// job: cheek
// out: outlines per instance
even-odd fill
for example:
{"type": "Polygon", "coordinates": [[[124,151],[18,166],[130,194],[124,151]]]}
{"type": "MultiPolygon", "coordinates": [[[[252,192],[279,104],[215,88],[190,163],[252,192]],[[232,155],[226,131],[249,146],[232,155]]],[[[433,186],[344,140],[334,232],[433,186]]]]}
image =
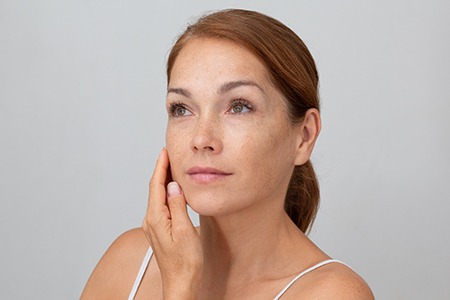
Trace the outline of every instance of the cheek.
{"type": "Polygon", "coordinates": [[[291,169],[293,166],[295,150],[295,145],[292,133],[284,124],[274,123],[259,128],[267,128],[267,130],[260,130],[254,131],[254,134],[248,137],[248,143],[244,144],[244,148],[247,148],[245,159],[252,164],[252,168],[258,169],[259,176],[268,177],[284,176],[285,171],[290,176],[291,169]]]}

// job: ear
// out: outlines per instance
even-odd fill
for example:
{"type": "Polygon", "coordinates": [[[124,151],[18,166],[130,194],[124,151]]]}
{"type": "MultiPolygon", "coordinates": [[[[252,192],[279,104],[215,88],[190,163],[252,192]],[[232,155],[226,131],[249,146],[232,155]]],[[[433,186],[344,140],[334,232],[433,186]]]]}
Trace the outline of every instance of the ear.
{"type": "Polygon", "coordinates": [[[318,110],[314,108],[308,110],[305,114],[303,122],[299,125],[298,132],[298,143],[296,155],[294,161],[295,165],[303,165],[308,161],[310,157],[316,141],[321,129],[321,121],[320,114],[318,110]]]}

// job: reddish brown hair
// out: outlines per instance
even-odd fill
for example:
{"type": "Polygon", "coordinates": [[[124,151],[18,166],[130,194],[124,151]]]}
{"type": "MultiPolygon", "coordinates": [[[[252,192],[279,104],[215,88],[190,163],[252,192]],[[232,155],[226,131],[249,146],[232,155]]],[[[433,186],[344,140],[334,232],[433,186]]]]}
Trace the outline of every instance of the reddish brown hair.
{"type": "MultiPolygon", "coordinates": [[[[286,99],[288,119],[295,125],[303,121],[306,111],[311,108],[319,109],[318,86],[318,75],[314,61],[308,49],[301,39],[289,28],[277,20],[258,12],[236,9],[229,9],[216,12],[202,17],[194,24],[189,26],[184,33],[180,36],[169,54],[167,66],[167,78],[169,83],[172,68],[178,55],[186,43],[193,38],[208,38],[227,39],[240,45],[252,52],[266,67],[275,87],[279,89],[286,99]]],[[[318,182],[312,165],[310,161],[303,165],[295,166],[285,199],[285,210],[301,231],[306,232],[311,226],[317,213],[319,202],[319,191],[318,182]]]]}

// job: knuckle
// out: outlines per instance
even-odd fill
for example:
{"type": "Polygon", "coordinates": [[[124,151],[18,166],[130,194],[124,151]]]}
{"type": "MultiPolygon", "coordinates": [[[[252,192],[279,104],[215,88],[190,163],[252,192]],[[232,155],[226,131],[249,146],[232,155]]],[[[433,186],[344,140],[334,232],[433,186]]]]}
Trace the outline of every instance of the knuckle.
{"type": "Polygon", "coordinates": [[[183,223],[178,223],[176,227],[175,225],[172,229],[175,235],[180,239],[184,240],[186,242],[191,242],[194,236],[193,228],[195,230],[190,222],[181,222],[183,223]]]}
{"type": "Polygon", "coordinates": [[[183,208],[184,204],[181,198],[182,197],[174,197],[169,200],[168,203],[171,209],[176,209],[178,210],[183,208]]]}
{"type": "Polygon", "coordinates": [[[149,218],[151,217],[147,218],[147,221],[146,221],[150,230],[156,227],[157,227],[158,223],[156,222],[155,218],[149,218]]]}
{"type": "Polygon", "coordinates": [[[143,225],[143,227],[147,228],[147,230],[151,230],[150,229],[155,227],[157,225],[155,221],[155,218],[152,217],[148,215],[144,218],[143,225]]]}
{"type": "Polygon", "coordinates": [[[155,179],[153,178],[152,178],[149,183],[149,186],[150,190],[155,189],[157,185],[157,183],[155,179]]]}
{"type": "Polygon", "coordinates": [[[184,239],[189,236],[190,232],[189,228],[188,227],[184,225],[180,225],[175,228],[173,228],[173,230],[177,236],[182,237],[180,238],[184,239]]]}

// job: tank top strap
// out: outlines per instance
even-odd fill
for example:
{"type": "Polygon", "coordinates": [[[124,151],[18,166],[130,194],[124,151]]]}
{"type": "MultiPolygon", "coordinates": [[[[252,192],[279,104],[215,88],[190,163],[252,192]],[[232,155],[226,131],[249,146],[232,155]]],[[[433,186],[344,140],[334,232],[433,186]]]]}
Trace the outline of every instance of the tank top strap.
{"type": "Polygon", "coordinates": [[[144,258],[134,283],[131,291],[129,295],[128,300],[133,300],[135,297],[138,289],[142,281],[145,272],[148,266],[153,253],[152,249],[153,248],[149,247],[144,258]]]}
{"type": "Polygon", "coordinates": [[[274,300],[278,300],[298,279],[310,272],[327,264],[337,262],[345,265],[344,263],[338,260],[330,259],[323,261],[303,271],[290,281],[280,292],[274,299],[274,300]]]}

